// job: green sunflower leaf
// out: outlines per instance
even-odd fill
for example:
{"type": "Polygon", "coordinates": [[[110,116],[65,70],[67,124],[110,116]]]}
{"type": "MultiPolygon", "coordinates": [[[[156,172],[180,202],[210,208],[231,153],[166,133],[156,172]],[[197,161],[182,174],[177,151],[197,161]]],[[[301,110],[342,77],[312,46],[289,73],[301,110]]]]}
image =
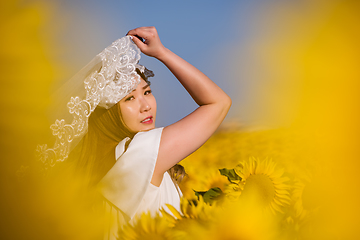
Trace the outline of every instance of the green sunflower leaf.
{"type": "Polygon", "coordinates": [[[230,182],[234,183],[238,183],[242,180],[240,176],[237,175],[234,169],[230,169],[222,168],[224,169],[219,169],[221,175],[226,176],[230,182]]]}
{"type": "Polygon", "coordinates": [[[195,195],[199,198],[201,195],[203,198],[205,203],[211,204],[215,201],[221,200],[224,194],[220,188],[216,187],[214,188],[212,188],[207,191],[195,191],[194,189],[195,195]]]}

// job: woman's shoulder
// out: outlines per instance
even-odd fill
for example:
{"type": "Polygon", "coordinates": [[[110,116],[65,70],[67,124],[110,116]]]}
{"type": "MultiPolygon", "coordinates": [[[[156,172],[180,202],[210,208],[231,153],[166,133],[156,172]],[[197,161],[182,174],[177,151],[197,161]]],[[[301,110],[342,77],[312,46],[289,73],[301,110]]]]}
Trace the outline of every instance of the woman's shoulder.
{"type": "Polygon", "coordinates": [[[115,151],[115,156],[117,160],[125,151],[128,152],[133,152],[135,153],[140,151],[143,153],[152,153],[157,155],[163,128],[159,128],[155,128],[147,131],[138,132],[129,143],[130,138],[126,138],[124,139],[116,146],[115,151]]]}
{"type": "Polygon", "coordinates": [[[140,144],[142,148],[147,147],[145,146],[154,147],[154,145],[157,149],[159,146],[161,137],[163,129],[164,128],[157,128],[147,131],[138,132],[131,141],[129,145],[129,148],[136,146],[134,145],[138,146],[140,144]],[[145,145],[143,144],[146,143],[145,145]]]}
{"type": "Polygon", "coordinates": [[[144,142],[151,143],[159,143],[162,133],[163,129],[162,127],[160,128],[155,128],[147,131],[143,131],[139,132],[134,136],[129,145],[130,148],[130,145],[141,144],[144,142]]]}
{"type": "Polygon", "coordinates": [[[141,131],[135,134],[134,138],[133,139],[143,138],[148,137],[154,137],[160,135],[160,137],[163,130],[163,127],[159,127],[161,128],[156,128],[146,131],[141,131]]]}

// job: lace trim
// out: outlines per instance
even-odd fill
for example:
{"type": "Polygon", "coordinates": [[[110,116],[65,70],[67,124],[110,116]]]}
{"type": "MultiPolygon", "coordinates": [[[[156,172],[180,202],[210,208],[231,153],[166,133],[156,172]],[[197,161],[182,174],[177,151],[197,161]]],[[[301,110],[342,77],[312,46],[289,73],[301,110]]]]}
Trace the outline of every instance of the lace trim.
{"type": "Polygon", "coordinates": [[[74,138],[82,136],[86,133],[88,124],[88,118],[98,105],[107,109],[113,106],[134,89],[135,89],[140,82],[140,77],[136,72],[136,67],[140,57],[140,50],[127,36],[117,40],[99,54],[101,58],[102,64],[100,71],[96,71],[89,75],[84,81],[84,88],[86,92],[86,98],[82,100],[79,96],[71,97],[67,105],[69,112],[73,117],[72,123],[67,124],[64,119],[56,119],[55,123],[50,126],[52,133],[56,138],[53,148],[48,148],[47,144],[37,146],[36,151],[39,159],[44,165],[45,169],[52,167],[58,162],[64,161],[68,156],[70,152],[70,145],[74,138]]]}

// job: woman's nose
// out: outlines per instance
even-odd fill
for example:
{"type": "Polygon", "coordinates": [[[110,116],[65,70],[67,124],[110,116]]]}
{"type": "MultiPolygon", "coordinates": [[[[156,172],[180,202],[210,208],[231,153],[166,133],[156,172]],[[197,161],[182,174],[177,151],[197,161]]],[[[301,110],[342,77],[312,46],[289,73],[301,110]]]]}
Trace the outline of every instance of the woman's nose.
{"type": "Polygon", "coordinates": [[[148,101],[145,100],[147,99],[142,98],[140,110],[141,112],[145,112],[150,110],[151,108],[150,103],[149,105],[148,101]]]}

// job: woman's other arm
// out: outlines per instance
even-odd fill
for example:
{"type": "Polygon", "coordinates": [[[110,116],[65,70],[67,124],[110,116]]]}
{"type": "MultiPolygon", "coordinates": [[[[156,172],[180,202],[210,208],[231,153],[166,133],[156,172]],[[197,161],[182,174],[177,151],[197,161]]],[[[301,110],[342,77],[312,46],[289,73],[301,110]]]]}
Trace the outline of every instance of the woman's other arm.
{"type": "Polygon", "coordinates": [[[164,128],[161,139],[159,153],[152,181],[153,184],[160,185],[163,173],[200,147],[211,136],[221,123],[225,117],[231,105],[231,99],[227,94],[204,74],[196,68],[163,46],[154,27],[143,27],[129,31],[128,35],[136,35],[146,39],[144,43],[134,36],[133,40],[144,54],[155,57],[166,65],[188,92],[199,106],[196,110],[179,121],[164,128]]]}

